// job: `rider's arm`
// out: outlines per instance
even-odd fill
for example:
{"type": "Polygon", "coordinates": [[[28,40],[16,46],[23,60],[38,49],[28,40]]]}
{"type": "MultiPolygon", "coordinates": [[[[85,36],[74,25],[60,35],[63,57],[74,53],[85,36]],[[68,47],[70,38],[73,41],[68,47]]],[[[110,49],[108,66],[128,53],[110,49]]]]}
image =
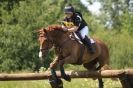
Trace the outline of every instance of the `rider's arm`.
{"type": "Polygon", "coordinates": [[[75,23],[74,24],[76,25],[71,28],[68,28],[69,33],[70,32],[74,32],[77,31],[81,23],[82,19],[78,14],[75,19],[75,23]]]}
{"type": "Polygon", "coordinates": [[[78,14],[75,19],[74,25],[76,25],[70,28],[67,28],[64,26],[61,27],[65,30],[63,31],[73,32],[77,31],[81,23],[82,19],[78,14]]]}
{"type": "Polygon", "coordinates": [[[78,26],[74,26],[70,28],[68,28],[62,25],[62,27],[64,31],[73,32],[77,31],[79,27],[78,26]]]}
{"type": "Polygon", "coordinates": [[[70,32],[74,32],[77,31],[79,27],[78,26],[74,26],[71,28],[67,29],[69,33],[70,32]]]}

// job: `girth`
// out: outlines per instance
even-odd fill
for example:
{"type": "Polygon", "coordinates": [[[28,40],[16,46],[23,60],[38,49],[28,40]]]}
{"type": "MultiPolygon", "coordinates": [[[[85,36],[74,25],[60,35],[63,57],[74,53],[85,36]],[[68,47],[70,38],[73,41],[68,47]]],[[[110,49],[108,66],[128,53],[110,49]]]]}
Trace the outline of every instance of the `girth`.
{"type": "Polygon", "coordinates": [[[85,48],[85,47],[86,46],[82,45],[81,44],[80,55],[76,63],[74,63],[72,64],[81,65],[83,63],[82,60],[85,48]]]}

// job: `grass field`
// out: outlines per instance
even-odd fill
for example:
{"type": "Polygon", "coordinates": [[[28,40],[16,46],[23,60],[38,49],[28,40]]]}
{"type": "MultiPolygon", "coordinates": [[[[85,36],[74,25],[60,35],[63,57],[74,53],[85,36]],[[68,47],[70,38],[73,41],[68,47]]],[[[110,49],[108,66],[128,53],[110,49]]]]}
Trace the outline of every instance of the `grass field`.
{"type": "MultiPolygon", "coordinates": [[[[0,88],[51,88],[49,84],[48,80],[41,80],[39,81],[1,81],[0,84],[0,88]]],[[[69,82],[64,81],[64,88],[98,88],[98,84],[97,80],[87,79],[87,78],[85,79],[73,79],[71,80],[73,81],[69,82]]],[[[105,84],[104,88],[122,88],[120,82],[118,81],[113,81],[109,79],[104,79],[104,86],[105,84]]]]}

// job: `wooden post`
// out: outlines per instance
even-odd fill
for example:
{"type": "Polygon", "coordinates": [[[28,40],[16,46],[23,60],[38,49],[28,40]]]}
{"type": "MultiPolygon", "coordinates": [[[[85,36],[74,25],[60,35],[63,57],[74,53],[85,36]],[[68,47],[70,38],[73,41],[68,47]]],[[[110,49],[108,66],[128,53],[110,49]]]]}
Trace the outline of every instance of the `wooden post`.
{"type": "Polygon", "coordinates": [[[121,84],[123,88],[132,88],[129,82],[126,74],[124,73],[119,75],[121,76],[119,77],[121,84]]]}
{"type": "Polygon", "coordinates": [[[119,79],[123,88],[133,88],[133,76],[129,75],[125,73],[122,74],[121,73],[119,79]]]}

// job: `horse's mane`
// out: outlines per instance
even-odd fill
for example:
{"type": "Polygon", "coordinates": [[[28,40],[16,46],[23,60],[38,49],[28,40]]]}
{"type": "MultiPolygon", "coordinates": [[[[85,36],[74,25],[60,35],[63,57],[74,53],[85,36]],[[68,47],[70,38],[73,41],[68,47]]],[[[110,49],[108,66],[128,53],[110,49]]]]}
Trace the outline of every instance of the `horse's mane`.
{"type": "Polygon", "coordinates": [[[47,27],[46,30],[50,31],[59,30],[63,30],[61,25],[51,25],[47,27]]]}

